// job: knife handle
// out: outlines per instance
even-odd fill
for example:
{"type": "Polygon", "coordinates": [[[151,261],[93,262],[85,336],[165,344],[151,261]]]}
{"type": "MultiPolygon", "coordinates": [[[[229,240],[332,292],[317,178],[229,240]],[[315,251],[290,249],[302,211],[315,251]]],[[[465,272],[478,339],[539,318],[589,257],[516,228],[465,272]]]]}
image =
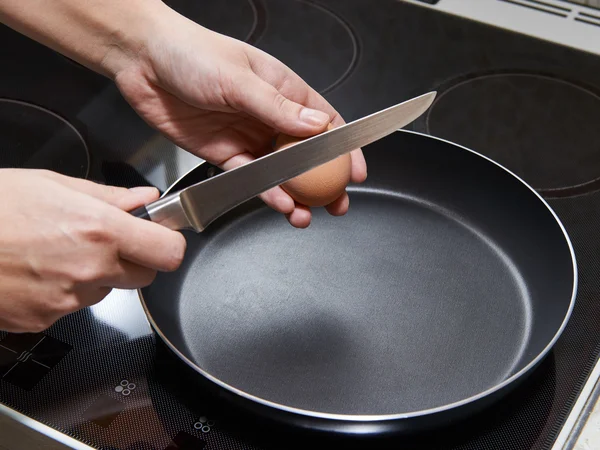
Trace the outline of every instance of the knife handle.
{"type": "Polygon", "coordinates": [[[128,212],[132,215],[137,218],[143,219],[146,220],[152,220],[145,205],[128,212]]]}
{"type": "Polygon", "coordinates": [[[179,193],[174,193],[149,204],[142,206],[131,211],[129,213],[135,217],[154,222],[173,230],[194,229],[182,205],[179,193]]]}

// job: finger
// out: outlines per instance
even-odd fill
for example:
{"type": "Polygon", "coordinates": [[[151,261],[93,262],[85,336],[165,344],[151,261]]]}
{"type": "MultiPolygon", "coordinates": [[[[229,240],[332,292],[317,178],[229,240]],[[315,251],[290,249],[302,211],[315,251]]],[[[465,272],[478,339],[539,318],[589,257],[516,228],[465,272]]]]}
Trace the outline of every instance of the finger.
{"type": "Polygon", "coordinates": [[[288,222],[293,226],[297,228],[306,228],[310,225],[311,219],[311,212],[309,207],[296,203],[296,207],[292,213],[286,215],[288,222]]]}
{"type": "Polygon", "coordinates": [[[345,191],[340,197],[330,204],[325,207],[329,214],[336,216],[340,216],[344,215],[348,212],[349,206],[349,199],[348,195],[345,191]]]}
{"type": "Polygon", "coordinates": [[[327,113],[311,108],[306,107],[285,97],[273,86],[262,79],[252,72],[239,76],[230,100],[233,107],[256,118],[274,129],[278,132],[300,137],[312,136],[325,130],[331,119],[327,113]]]}
{"type": "Polygon", "coordinates": [[[281,187],[277,186],[260,194],[259,197],[265,204],[273,209],[278,212],[284,214],[289,214],[294,211],[295,207],[295,202],[281,187]]]}
{"type": "Polygon", "coordinates": [[[361,183],[365,181],[367,177],[367,167],[365,158],[362,150],[356,150],[351,153],[351,174],[350,181],[354,183],[361,183]]]}
{"type": "Polygon", "coordinates": [[[138,187],[135,187],[128,189],[128,194],[123,198],[118,199],[115,203],[108,202],[125,211],[129,211],[142,206],[146,205],[159,199],[160,194],[157,188],[148,186],[142,186],[138,187]]]}
{"type": "Polygon", "coordinates": [[[82,303],[82,307],[91,305],[96,304],[103,300],[113,289],[110,287],[99,287],[94,289],[88,289],[85,293],[85,298],[82,303]]]}
{"type": "MultiPolygon", "coordinates": [[[[294,201],[283,189],[278,186],[259,194],[259,197],[264,203],[276,211],[285,214],[289,214],[294,211],[295,206],[294,201]]],[[[245,152],[235,156],[222,163],[221,166],[224,170],[230,170],[234,168],[247,163],[255,159],[253,155],[245,152]]]]}
{"type": "Polygon", "coordinates": [[[132,263],[151,269],[161,271],[174,271],[179,267],[184,257],[186,246],[186,241],[182,234],[152,222],[138,219],[126,213],[119,212],[112,220],[114,237],[117,243],[120,257],[132,263]]]}
{"type": "MultiPolygon", "coordinates": [[[[361,183],[365,181],[367,176],[367,170],[366,161],[362,149],[357,149],[350,152],[351,158],[351,177],[350,181],[354,183],[361,183]]],[[[345,121],[340,117],[342,116],[337,115],[332,122],[332,126],[338,127],[345,124],[345,121]]]]}
{"type": "Polygon", "coordinates": [[[92,287],[89,285],[82,285],[75,289],[72,294],[74,296],[73,300],[74,300],[73,304],[78,306],[71,308],[70,312],[74,312],[85,307],[93,305],[98,303],[102,300],[112,291],[112,287],[101,286],[92,287]]]}
{"type": "MultiPolygon", "coordinates": [[[[345,124],[344,120],[341,116],[326,99],[312,88],[298,75],[286,66],[280,63],[272,57],[259,51],[256,58],[259,62],[265,60],[266,62],[262,64],[256,64],[255,67],[258,71],[258,76],[262,78],[268,82],[280,87],[279,91],[285,98],[309,108],[325,112],[330,116],[332,125],[338,127],[345,124]],[[278,66],[280,70],[261,70],[261,68],[278,66]]],[[[358,183],[365,181],[367,176],[367,171],[366,162],[361,148],[351,151],[352,164],[351,182],[358,183]]],[[[293,135],[293,133],[286,133],[293,135]]]]}
{"type": "MultiPolygon", "coordinates": [[[[321,111],[329,115],[330,121],[335,128],[345,123],[345,121],[327,100],[312,88],[297,74],[288,67],[272,56],[261,50],[252,47],[247,50],[252,69],[257,76],[274,89],[284,98],[310,109],[321,111]]],[[[355,149],[351,154],[352,165],[351,174],[351,182],[359,183],[365,181],[367,176],[367,168],[362,149],[355,149]]],[[[307,135],[291,131],[283,131],[293,136],[303,137],[307,135]]],[[[315,134],[325,130],[321,129],[312,134],[315,134]]]]}
{"type": "Polygon", "coordinates": [[[144,186],[128,189],[112,186],[108,186],[92,183],[89,185],[84,185],[80,191],[114,206],[124,211],[130,211],[138,207],[151,203],[159,198],[159,191],[153,187],[144,186]]]}
{"type": "Polygon", "coordinates": [[[96,198],[119,208],[125,211],[129,211],[138,207],[152,202],[159,198],[159,192],[156,188],[146,186],[136,187],[129,189],[108,185],[104,185],[87,180],[64,176],[56,174],[59,176],[53,176],[53,179],[65,186],[96,198]]]}
{"type": "Polygon", "coordinates": [[[130,262],[126,260],[120,259],[118,263],[114,267],[114,271],[106,276],[101,282],[104,286],[113,288],[124,289],[138,289],[150,285],[154,280],[157,274],[156,270],[141,266],[130,262]]]}

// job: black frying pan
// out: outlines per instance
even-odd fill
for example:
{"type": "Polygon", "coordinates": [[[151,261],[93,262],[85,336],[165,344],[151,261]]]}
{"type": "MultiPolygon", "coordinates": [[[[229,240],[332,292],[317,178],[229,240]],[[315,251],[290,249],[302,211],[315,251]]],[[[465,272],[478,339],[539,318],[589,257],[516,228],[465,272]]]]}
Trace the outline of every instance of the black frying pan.
{"type": "MultiPolygon", "coordinates": [[[[315,210],[312,224],[305,231],[292,228],[283,217],[254,198],[212,223],[204,233],[184,232],[188,245],[185,261],[179,271],[159,274],[154,283],[139,292],[150,322],[167,346],[218,393],[253,414],[302,428],[343,433],[378,434],[419,431],[474,412],[505,394],[537,366],[560,336],[573,308],[577,282],[575,256],[567,234],[556,215],[537,193],[509,171],[479,154],[449,142],[412,132],[399,131],[364,148],[369,174],[367,182],[349,189],[351,208],[345,217],[332,217],[321,209],[315,210]]],[[[214,168],[203,163],[170,188],[171,192],[205,179],[214,168]]]]}

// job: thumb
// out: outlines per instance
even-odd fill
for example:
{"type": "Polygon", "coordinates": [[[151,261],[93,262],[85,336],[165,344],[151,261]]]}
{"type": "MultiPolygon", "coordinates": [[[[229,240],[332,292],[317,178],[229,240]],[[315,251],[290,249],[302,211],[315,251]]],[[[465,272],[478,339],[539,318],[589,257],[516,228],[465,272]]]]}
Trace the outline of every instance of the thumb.
{"type": "Polygon", "coordinates": [[[283,95],[273,86],[263,80],[255,74],[241,76],[237,81],[233,93],[233,98],[229,102],[233,107],[254,117],[279,132],[299,137],[306,137],[315,135],[325,130],[331,119],[327,113],[306,107],[287,98],[283,95]]]}

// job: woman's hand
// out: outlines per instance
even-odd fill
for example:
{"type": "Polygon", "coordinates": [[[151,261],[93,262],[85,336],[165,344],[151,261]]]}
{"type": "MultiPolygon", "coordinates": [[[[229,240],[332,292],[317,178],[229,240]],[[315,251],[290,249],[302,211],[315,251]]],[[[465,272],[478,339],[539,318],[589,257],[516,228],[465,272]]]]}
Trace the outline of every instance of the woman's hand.
{"type": "MultiPolygon", "coordinates": [[[[159,0],[94,0],[90,3],[77,0],[55,0],[41,4],[36,0],[3,0],[0,4],[0,21],[92,69],[113,79],[128,102],[147,122],[181,147],[226,170],[236,167],[270,151],[272,138],[279,132],[299,137],[308,137],[324,131],[329,122],[336,126],[345,123],[331,105],[296,74],[278,60],[252,46],[209,30],[184,17],[159,0]]],[[[299,227],[309,226],[311,215],[307,207],[297,204],[278,186],[262,194],[261,198],[274,209],[285,214],[292,225],[299,227]]],[[[366,177],[366,165],[361,150],[357,149],[352,154],[351,182],[362,182],[366,177]]],[[[345,193],[326,208],[333,215],[345,214],[348,209],[348,197],[345,193]]]]}
{"type": "MultiPolygon", "coordinates": [[[[166,8],[145,44],[133,59],[114,74],[114,78],[124,97],[145,120],[181,147],[227,171],[271,151],[272,138],[279,132],[300,137],[307,137],[323,132],[330,122],[338,126],[345,123],[331,105],[291,70],[275,58],[249,45],[206,29],[166,8]]],[[[307,227],[312,216],[308,207],[298,204],[279,186],[261,194],[263,201],[274,209],[286,215],[290,223],[297,227],[307,227]]],[[[352,153],[352,182],[362,182],[366,177],[366,165],[360,148],[352,153]]],[[[326,208],[333,215],[344,215],[348,211],[349,196],[345,193],[326,208]]]]}
{"type": "MultiPolygon", "coordinates": [[[[297,75],[276,59],[251,46],[208,30],[178,14],[159,0],[94,0],[90,2],[75,0],[56,0],[41,3],[35,0],[3,0],[0,4],[0,21],[92,69],[112,78],[130,104],[146,121],[181,147],[226,170],[243,164],[270,151],[272,140],[279,132],[305,138],[324,131],[329,123],[340,125],[344,121],[332,107],[297,75]]],[[[14,332],[44,330],[62,316],[100,301],[114,288],[139,288],[151,283],[157,271],[174,271],[181,263],[185,250],[185,240],[181,234],[159,225],[134,218],[126,212],[156,199],[159,193],[153,189],[128,190],[105,186],[44,171],[1,169],[0,189],[8,195],[0,207],[0,321],[0,329],[14,332]]],[[[308,226],[311,217],[309,208],[296,203],[278,186],[260,195],[268,205],[287,216],[290,223],[298,228],[308,226]]],[[[366,179],[366,164],[358,148],[352,154],[352,183],[366,179]]],[[[349,199],[345,193],[326,208],[333,215],[346,214],[349,199]]]]}
{"type": "Polygon", "coordinates": [[[0,207],[0,282],[0,329],[15,332],[36,332],[46,329],[62,316],[98,302],[114,288],[135,289],[150,284],[158,271],[173,271],[180,265],[184,255],[186,243],[183,236],[162,226],[135,218],[126,212],[158,198],[158,190],[146,187],[129,190],[106,186],[45,171],[2,169],[0,173],[0,191],[7,193],[0,207]]]}

